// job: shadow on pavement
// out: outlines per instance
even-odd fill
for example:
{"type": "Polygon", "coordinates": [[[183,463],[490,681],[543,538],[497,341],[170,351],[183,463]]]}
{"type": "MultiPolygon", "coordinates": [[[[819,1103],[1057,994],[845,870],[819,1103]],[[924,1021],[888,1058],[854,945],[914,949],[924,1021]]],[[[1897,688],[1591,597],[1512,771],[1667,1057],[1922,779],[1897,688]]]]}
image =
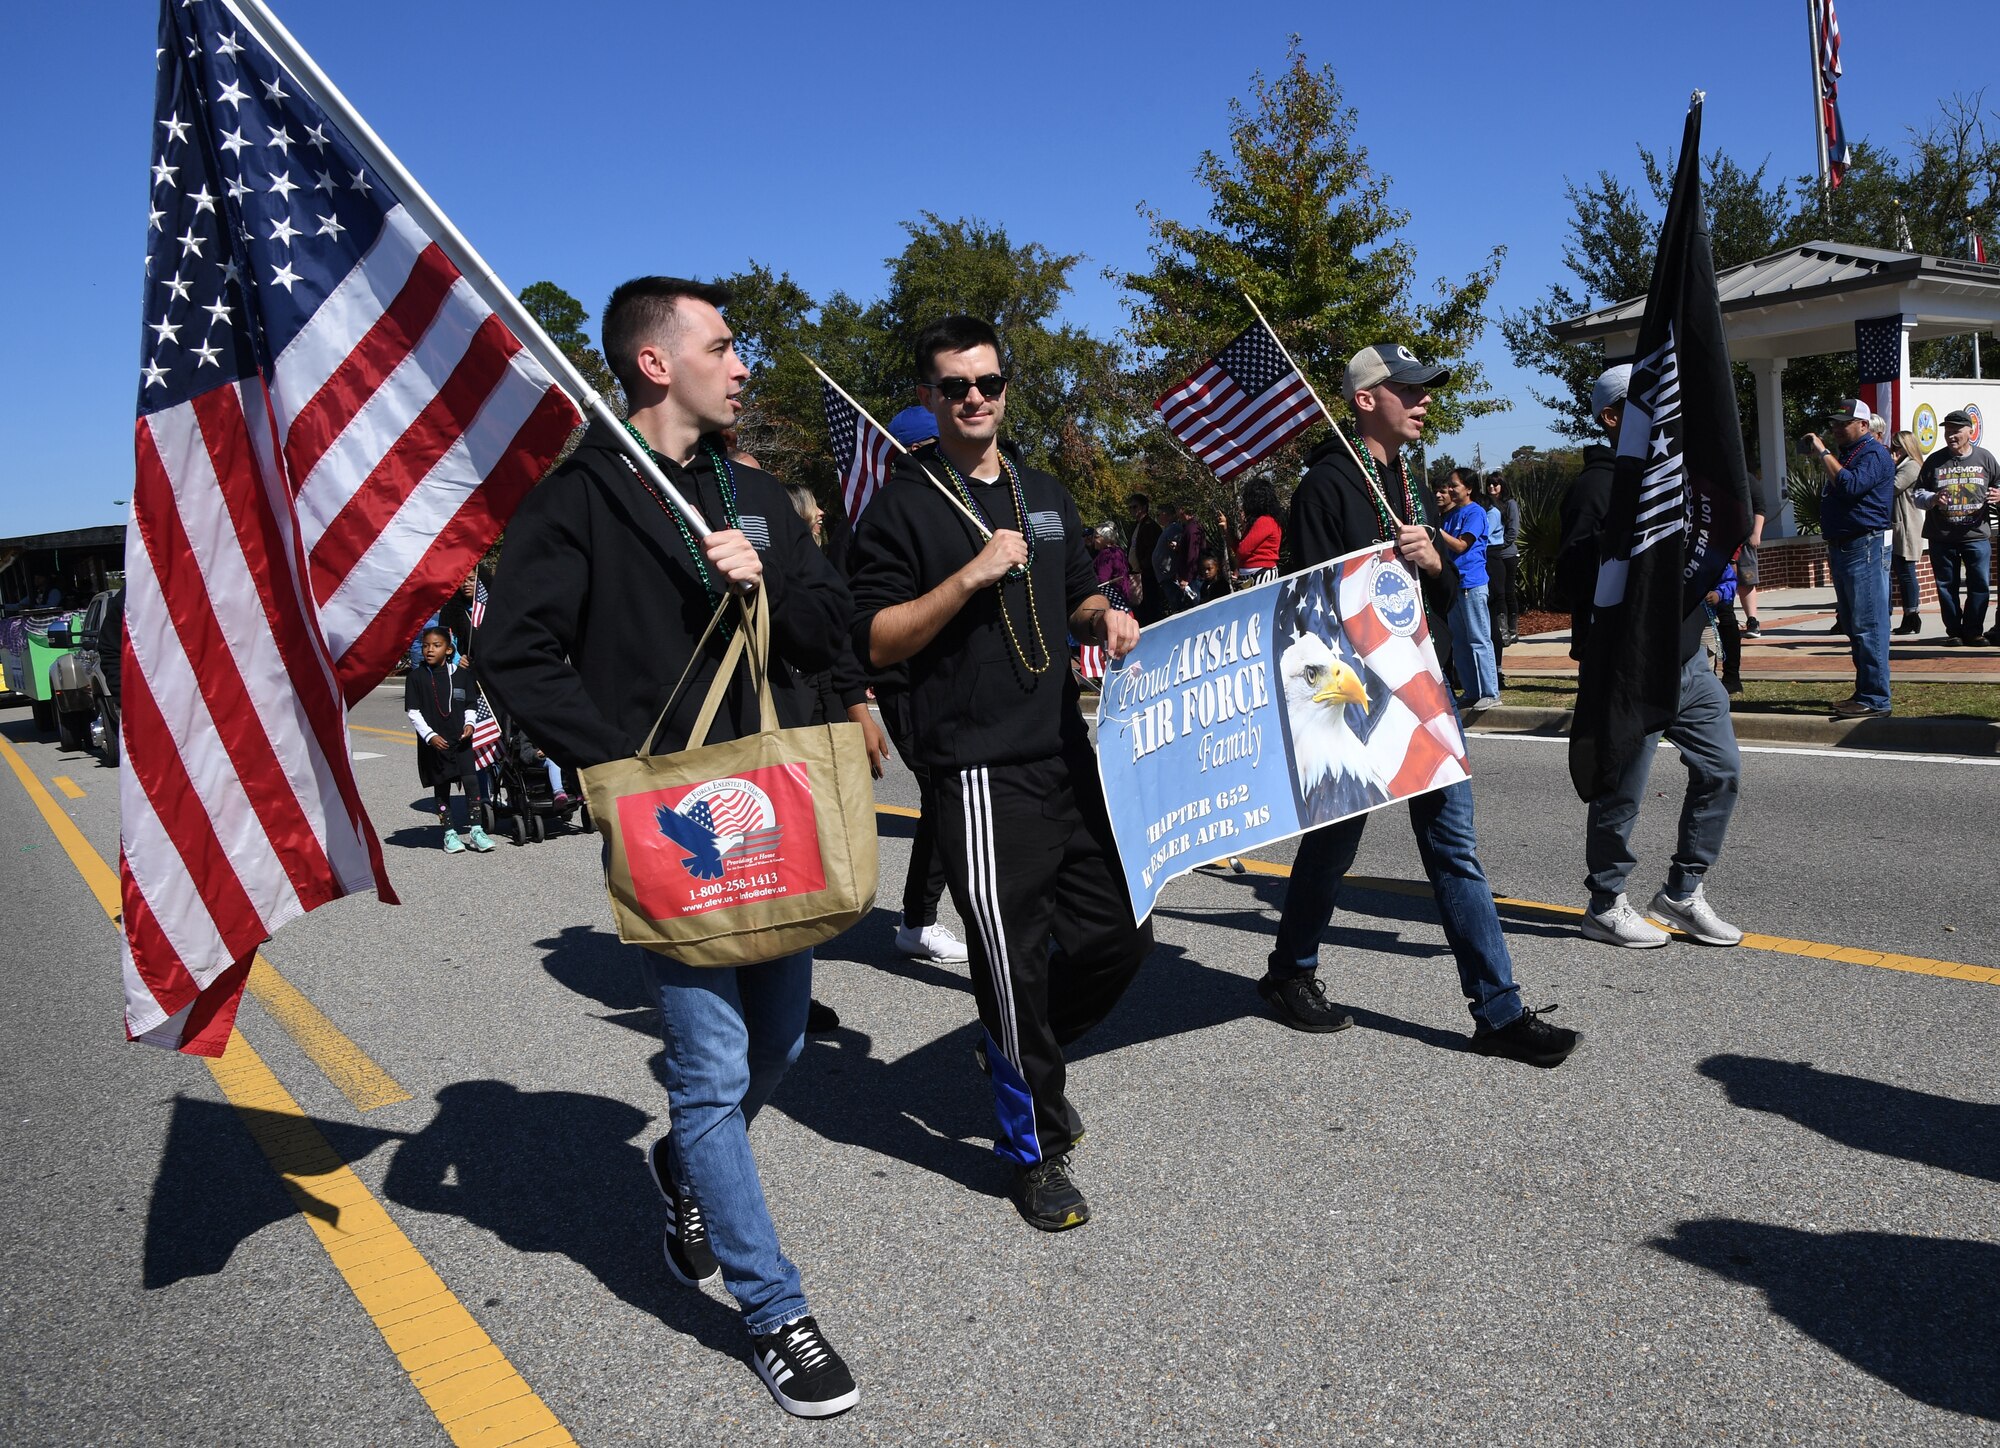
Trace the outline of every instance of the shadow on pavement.
{"type": "Polygon", "coordinates": [[[1733,1106],[1780,1115],[1845,1146],[1948,1170],[1992,1182],[2000,1182],[2000,1106],[1971,1102],[1820,1069],[1810,1064],[1725,1054],[1708,1057],[1699,1067],[1700,1073],[1723,1084],[1733,1106]]]}
{"type": "MultiPolygon", "coordinates": [[[[658,1252],[664,1213],[636,1138],[650,1125],[646,1112],[609,1098],[574,1092],[525,1092],[498,1080],[477,1080],[450,1084],[437,1093],[438,1110],[424,1129],[411,1134],[309,1117],[343,1162],[356,1163],[386,1142],[399,1142],[383,1180],[382,1195],[399,1207],[458,1218],[491,1233],[519,1252],[560,1252],[588,1271],[618,1298],[720,1352],[739,1355],[744,1338],[738,1313],[672,1280],[658,1252]]],[[[241,1118],[262,1113],[182,1097],[177,1102],[148,1212],[143,1279],[149,1289],[222,1270],[241,1241],[300,1209],[333,1220],[338,1208],[311,1200],[297,1206],[263,1161],[241,1118]]],[[[281,1130],[294,1129],[299,1118],[285,1113],[271,1123],[281,1130]]]]}
{"type": "Polygon", "coordinates": [[[1818,1233],[1741,1220],[1707,1219],[1679,1223],[1672,1236],[1651,1242],[1661,1252],[1763,1292],[1771,1309],[1822,1345],[1911,1398],[1939,1408],[1992,1420],[2000,1418],[2000,1317],[1992,1308],[2000,1296],[2000,1244],[1875,1232],[1818,1233]]]}

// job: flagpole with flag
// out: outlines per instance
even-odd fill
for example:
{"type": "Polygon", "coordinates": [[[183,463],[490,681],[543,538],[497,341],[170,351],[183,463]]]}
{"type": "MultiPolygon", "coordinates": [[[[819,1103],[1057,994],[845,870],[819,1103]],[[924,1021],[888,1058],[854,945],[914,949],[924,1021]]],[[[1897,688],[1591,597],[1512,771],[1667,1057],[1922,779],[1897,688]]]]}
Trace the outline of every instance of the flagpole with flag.
{"type": "Polygon", "coordinates": [[[1652,736],[1670,724],[1680,706],[1681,624],[1712,589],[1750,529],[1747,470],[1703,200],[1699,151],[1703,98],[1698,90],[1692,98],[1643,318],[1619,433],[1611,498],[1601,541],[1592,623],[1580,669],[1569,757],[1573,786],[1586,803],[1609,791],[1652,736]]]}
{"type": "MultiPolygon", "coordinates": [[[[823,400],[831,431],[836,416],[835,402],[851,410],[858,422],[864,422],[901,454],[912,459],[951,504],[974,528],[982,539],[991,539],[991,530],[965,506],[955,493],[856,401],[827,374],[812,357],[801,350],[801,354],[820,378],[827,393],[823,400]]],[[[850,522],[856,521],[868,498],[864,495],[858,504],[851,504],[850,522]]],[[[843,462],[843,475],[849,472],[855,464],[843,462]]],[[[857,434],[854,445],[858,451],[863,446],[857,434]]],[[[842,446],[836,434],[836,449],[842,446]]]]}

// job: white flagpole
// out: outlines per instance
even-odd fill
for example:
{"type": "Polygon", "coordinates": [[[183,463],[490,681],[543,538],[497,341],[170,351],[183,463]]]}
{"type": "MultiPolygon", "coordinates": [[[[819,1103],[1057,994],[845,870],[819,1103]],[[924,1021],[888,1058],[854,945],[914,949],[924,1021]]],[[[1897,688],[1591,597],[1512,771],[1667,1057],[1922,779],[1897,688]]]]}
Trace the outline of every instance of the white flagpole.
{"type": "Polygon", "coordinates": [[[1820,0],[1806,0],[1814,95],[1814,113],[1819,190],[1823,220],[1830,216],[1830,150],[1826,126],[1819,11],[1820,0]]]}
{"type": "MultiPolygon", "coordinates": [[[[1312,398],[1347,449],[1382,506],[1393,519],[1395,515],[1372,471],[1360,456],[1353,442],[1346,437],[1339,424],[1311,384],[1310,380],[1296,362],[1247,291],[1240,291],[1243,297],[1293,370],[1297,371],[1312,398]]],[[[1402,465],[1407,468],[1407,460],[1402,465]]]]}
{"type": "Polygon", "coordinates": [[[993,532],[967,508],[955,493],[940,480],[891,433],[821,368],[810,355],[799,349],[801,354],[819,377],[888,440],[900,453],[914,461],[945,497],[978,532],[981,537],[990,541],[993,532]]]}
{"type": "Polygon", "coordinates": [[[608,425],[640,476],[673,505],[697,539],[705,539],[712,530],[620,422],[604,400],[357,111],[262,0],[220,0],[223,5],[254,34],[340,128],[368,164],[390,183],[407,211],[424,227],[480,296],[572,398],[584,414],[608,425]]]}

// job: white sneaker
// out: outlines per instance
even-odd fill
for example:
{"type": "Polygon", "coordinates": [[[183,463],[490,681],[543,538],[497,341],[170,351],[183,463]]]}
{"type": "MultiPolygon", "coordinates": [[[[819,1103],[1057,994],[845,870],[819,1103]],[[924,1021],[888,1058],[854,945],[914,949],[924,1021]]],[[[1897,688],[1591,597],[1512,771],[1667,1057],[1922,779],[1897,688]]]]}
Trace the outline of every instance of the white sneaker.
{"type": "Polygon", "coordinates": [[[1699,883],[1688,900],[1675,901],[1663,889],[1654,895],[1647,913],[1703,944],[1721,947],[1734,947],[1742,941],[1744,932],[1720,917],[1706,900],[1703,888],[1699,883]]]}
{"type": "Polygon", "coordinates": [[[938,923],[918,928],[903,926],[898,928],[895,938],[895,946],[899,953],[912,958],[944,963],[960,963],[968,960],[967,947],[949,929],[938,923]]]}
{"type": "Polygon", "coordinates": [[[1630,905],[1627,895],[1620,893],[1610,908],[1602,913],[1587,911],[1582,920],[1581,932],[1585,938],[1629,949],[1646,949],[1662,947],[1668,943],[1669,935],[1643,916],[1630,905]]]}

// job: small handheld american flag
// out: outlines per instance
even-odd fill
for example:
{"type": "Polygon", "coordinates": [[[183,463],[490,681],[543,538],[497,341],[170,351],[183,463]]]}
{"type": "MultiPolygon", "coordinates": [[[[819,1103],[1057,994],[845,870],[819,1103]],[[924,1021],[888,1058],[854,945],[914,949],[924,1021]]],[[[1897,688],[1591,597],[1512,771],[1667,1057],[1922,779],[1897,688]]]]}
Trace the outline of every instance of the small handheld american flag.
{"type": "Polygon", "coordinates": [[[1313,423],[1320,409],[1310,386],[1261,319],[1230,342],[1195,375],[1161,396],[1154,406],[1161,423],[1223,482],[1255,465],[1313,423]]]}
{"type": "Polygon", "coordinates": [[[891,438],[840,393],[830,382],[822,381],[822,400],[830,438],[840,472],[842,500],[850,523],[857,522],[876,490],[886,481],[896,448],[891,438]]]}

